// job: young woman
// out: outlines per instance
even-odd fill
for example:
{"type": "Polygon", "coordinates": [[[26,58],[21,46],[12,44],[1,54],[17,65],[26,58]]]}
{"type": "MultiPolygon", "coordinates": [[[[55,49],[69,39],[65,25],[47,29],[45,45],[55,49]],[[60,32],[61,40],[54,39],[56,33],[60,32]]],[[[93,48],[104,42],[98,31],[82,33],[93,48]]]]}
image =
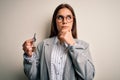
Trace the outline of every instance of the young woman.
{"type": "Polygon", "coordinates": [[[24,55],[24,71],[29,80],[91,80],[93,79],[95,70],[92,61],[89,50],[89,46],[88,43],[85,42],[77,39],[77,38],[76,19],[74,11],[72,7],[68,4],[60,4],[55,10],[53,16],[51,26],[51,30],[50,37],[48,38],[39,43],[36,49],[32,48],[34,47],[33,43],[33,39],[26,40],[23,45],[24,55]]]}

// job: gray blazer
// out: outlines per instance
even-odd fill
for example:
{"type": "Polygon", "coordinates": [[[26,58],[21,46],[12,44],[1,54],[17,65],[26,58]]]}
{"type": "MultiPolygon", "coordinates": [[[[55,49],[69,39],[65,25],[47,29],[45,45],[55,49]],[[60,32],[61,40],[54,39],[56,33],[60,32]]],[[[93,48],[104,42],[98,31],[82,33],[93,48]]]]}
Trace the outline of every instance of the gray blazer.
{"type": "MultiPolygon", "coordinates": [[[[76,44],[74,46],[70,46],[70,44],[67,49],[68,49],[67,59],[66,62],[63,75],[63,80],[93,80],[95,71],[94,66],[92,62],[92,61],[89,50],[89,46],[86,42],[76,39],[76,44]]],[[[38,45],[36,51],[31,58],[29,57],[25,54],[24,55],[24,71],[29,80],[50,80],[50,76],[51,68],[50,67],[51,63],[50,65],[51,59],[51,52],[54,45],[55,37],[51,38],[49,38],[43,41],[39,44],[38,45]]]]}

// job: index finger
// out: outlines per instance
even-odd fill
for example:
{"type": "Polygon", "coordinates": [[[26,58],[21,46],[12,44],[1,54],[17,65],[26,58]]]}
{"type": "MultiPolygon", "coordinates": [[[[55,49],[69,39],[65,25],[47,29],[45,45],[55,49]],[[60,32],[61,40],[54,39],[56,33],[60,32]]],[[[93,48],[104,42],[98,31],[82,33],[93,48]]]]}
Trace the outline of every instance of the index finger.
{"type": "Polygon", "coordinates": [[[29,43],[33,44],[33,39],[28,39],[30,40],[26,40],[23,44],[22,46],[24,46],[29,43]]]}

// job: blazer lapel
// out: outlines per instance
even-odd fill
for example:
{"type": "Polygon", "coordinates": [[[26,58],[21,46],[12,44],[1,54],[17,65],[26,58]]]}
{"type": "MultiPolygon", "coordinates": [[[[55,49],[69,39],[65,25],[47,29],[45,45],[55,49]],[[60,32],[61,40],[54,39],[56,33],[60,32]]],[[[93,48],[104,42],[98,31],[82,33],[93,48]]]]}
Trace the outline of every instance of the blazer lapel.
{"type": "Polygon", "coordinates": [[[51,68],[51,55],[52,51],[54,44],[53,46],[54,40],[54,38],[52,38],[50,39],[45,41],[45,58],[48,70],[50,76],[51,68]]]}

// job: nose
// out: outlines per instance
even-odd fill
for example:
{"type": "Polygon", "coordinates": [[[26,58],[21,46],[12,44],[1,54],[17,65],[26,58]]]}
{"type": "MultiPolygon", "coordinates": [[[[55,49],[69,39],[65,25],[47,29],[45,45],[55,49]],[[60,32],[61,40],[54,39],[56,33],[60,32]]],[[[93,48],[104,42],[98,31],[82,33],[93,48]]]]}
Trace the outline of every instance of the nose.
{"type": "Polygon", "coordinates": [[[66,18],[63,19],[63,24],[66,24],[67,22],[66,18]]]}

